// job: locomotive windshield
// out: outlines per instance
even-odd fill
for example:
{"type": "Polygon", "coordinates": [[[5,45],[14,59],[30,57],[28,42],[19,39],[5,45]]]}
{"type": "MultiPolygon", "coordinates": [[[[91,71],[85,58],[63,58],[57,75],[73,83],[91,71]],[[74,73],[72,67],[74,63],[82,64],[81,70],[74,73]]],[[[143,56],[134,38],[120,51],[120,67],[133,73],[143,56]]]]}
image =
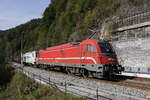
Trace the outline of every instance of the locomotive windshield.
{"type": "Polygon", "coordinates": [[[111,45],[108,43],[104,41],[99,41],[98,43],[101,49],[102,53],[102,54],[107,56],[108,55],[113,55],[113,51],[111,45]]]}

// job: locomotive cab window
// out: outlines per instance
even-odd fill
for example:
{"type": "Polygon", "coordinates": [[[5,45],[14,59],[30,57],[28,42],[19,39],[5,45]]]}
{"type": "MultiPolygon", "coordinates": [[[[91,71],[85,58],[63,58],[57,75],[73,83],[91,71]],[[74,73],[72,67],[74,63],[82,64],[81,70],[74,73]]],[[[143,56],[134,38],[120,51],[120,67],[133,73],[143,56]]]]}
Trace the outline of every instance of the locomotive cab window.
{"type": "Polygon", "coordinates": [[[106,55],[113,55],[113,53],[114,53],[112,48],[110,44],[106,42],[102,41],[101,42],[100,40],[99,45],[101,49],[103,54],[106,55]]]}
{"type": "Polygon", "coordinates": [[[93,45],[89,44],[87,44],[87,51],[92,53],[96,52],[96,51],[93,45]]]}

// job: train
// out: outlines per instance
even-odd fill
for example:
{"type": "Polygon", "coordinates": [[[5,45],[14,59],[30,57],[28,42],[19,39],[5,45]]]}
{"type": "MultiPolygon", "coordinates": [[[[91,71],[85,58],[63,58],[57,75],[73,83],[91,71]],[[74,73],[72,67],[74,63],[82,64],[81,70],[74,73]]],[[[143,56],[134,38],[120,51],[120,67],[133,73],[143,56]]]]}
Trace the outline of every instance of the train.
{"type": "Polygon", "coordinates": [[[124,70],[122,66],[118,63],[117,57],[111,45],[108,41],[102,40],[88,39],[90,40],[85,40],[78,42],[72,42],[56,46],[49,47],[43,50],[28,52],[24,54],[23,53],[22,60],[24,65],[30,65],[39,67],[43,68],[56,69],[60,71],[64,71],[71,74],[79,74],[86,77],[92,76],[93,77],[99,77],[103,78],[112,79],[114,75],[119,74],[124,70]]]}

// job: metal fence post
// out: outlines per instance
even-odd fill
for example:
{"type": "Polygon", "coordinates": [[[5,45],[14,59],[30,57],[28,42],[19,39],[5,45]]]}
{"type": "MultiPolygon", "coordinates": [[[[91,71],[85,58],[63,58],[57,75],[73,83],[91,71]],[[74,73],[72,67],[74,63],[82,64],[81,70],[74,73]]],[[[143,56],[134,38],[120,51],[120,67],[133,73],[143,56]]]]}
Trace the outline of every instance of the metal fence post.
{"type": "Polygon", "coordinates": [[[65,80],[65,94],[67,94],[67,84],[65,80]]]}
{"type": "Polygon", "coordinates": [[[98,100],[98,86],[96,92],[96,98],[97,96],[96,100],[98,100]]]}
{"type": "Polygon", "coordinates": [[[33,73],[31,71],[31,80],[33,78],[34,80],[33,76],[33,73]]]}
{"type": "Polygon", "coordinates": [[[50,76],[49,78],[49,87],[50,85],[50,76]]]}
{"type": "Polygon", "coordinates": [[[35,76],[33,72],[33,74],[33,79],[36,79],[34,78],[35,76]]]}
{"type": "Polygon", "coordinates": [[[41,85],[41,75],[39,73],[39,77],[40,83],[41,85]]]}
{"type": "Polygon", "coordinates": [[[29,77],[29,71],[27,72],[28,74],[29,77]]]}

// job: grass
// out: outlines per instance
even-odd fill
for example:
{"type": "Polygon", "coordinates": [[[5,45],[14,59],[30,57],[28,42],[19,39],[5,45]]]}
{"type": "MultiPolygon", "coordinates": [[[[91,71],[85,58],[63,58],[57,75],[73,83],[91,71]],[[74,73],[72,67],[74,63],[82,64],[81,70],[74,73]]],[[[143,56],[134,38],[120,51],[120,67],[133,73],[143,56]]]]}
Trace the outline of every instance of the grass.
{"type": "Polygon", "coordinates": [[[70,94],[66,94],[62,92],[55,88],[50,88],[46,86],[42,85],[39,84],[27,77],[25,75],[18,71],[15,71],[15,73],[6,89],[5,90],[0,92],[0,100],[84,100],[87,98],[74,96],[70,94]]]}

